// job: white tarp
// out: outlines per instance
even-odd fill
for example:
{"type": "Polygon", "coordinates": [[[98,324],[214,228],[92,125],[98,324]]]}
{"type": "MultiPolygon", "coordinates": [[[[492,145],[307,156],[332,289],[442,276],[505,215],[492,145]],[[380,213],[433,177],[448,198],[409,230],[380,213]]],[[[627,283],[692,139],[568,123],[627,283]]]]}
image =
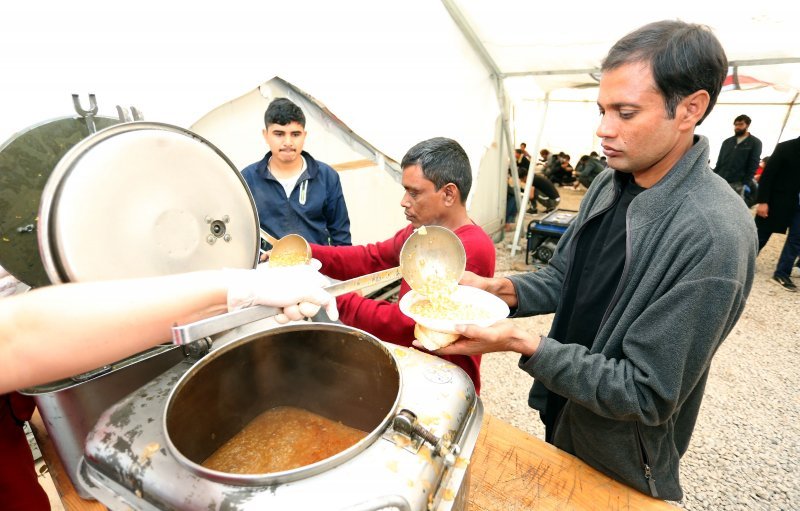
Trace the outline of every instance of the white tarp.
{"type": "MultiPolygon", "coordinates": [[[[5,4],[0,35],[0,67],[3,83],[0,99],[0,141],[33,123],[72,113],[70,94],[97,94],[101,114],[116,116],[115,105],[139,107],[147,119],[189,127],[277,75],[322,101],[354,131],[396,160],[415,142],[433,136],[452,136],[465,146],[480,181],[469,211],[490,231],[502,223],[506,162],[500,154],[497,92],[506,92],[515,125],[514,144],[526,140],[532,150],[542,124],[542,104],[546,91],[551,99],[541,144],[579,156],[598,147],[593,135],[597,120],[592,89],[563,90],[593,82],[588,73],[564,74],[565,70],[595,70],[613,41],[646,22],[670,17],[711,25],[733,61],[800,57],[800,42],[794,27],[800,7],[773,0],[706,5],[693,0],[679,0],[653,5],[627,0],[599,5],[570,0],[546,4],[515,0],[463,0],[387,2],[360,0],[291,2],[230,0],[220,3],[146,0],[130,3],[89,0],[78,3],[34,0],[5,4]],[[477,36],[477,44],[469,41],[452,17],[453,5],[477,36]],[[501,80],[497,81],[481,51],[495,64],[501,80]],[[580,101],[557,101],[562,94],[579,94],[580,101]]],[[[721,140],[730,135],[732,119],[741,112],[753,117],[753,133],[763,139],[765,155],[777,141],[800,135],[797,108],[786,117],[800,82],[800,63],[745,67],[738,70],[784,89],[765,96],[755,90],[723,93],[720,105],[699,131],[711,139],[713,153],[721,140]]]]}
{"type": "Polygon", "coordinates": [[[645,5],[639,1],[621,0],[600,5],[573,0],[546,3],[499,0],[492,2],[477,0],[453,0],[504,77],[508,95],[512,98],[517,142],[526,141],[530,146],[538,134],[546,93],[550,102],[541,145],[552,150],[570,152],[574,159],[600,147],[593,131],[597,126],[596,79],[588,71],[597,69],[612,44],[627,33],[646,23],[662,19],[675,19],[708,25],[719,38],[730,61],[745,64],[737,68],[738,75],[754,77],[773,86],[757,89],[723,92],[712,115],[697,131],[711,139],[713,165],[721,141],[731,135],[733,118],[744,112],[753,119],[752,132],[764,142],[764,155],[768,155],[777,142],[800,136],[800,110],[797,92],[800,87],[800,39],[796,34],[796,21],[800,13],[800,6],[769,0],[759,2],[699,3],[695,0],[679,0],[645,5]],[[774,65],[762,64],[775,59],[793,62],[774,65]]]}

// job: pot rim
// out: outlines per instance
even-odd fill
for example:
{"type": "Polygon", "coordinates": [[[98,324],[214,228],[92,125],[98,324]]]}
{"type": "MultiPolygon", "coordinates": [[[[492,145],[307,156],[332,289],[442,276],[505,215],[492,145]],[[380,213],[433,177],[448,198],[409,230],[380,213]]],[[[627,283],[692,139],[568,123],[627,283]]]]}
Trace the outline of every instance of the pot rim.
{"type": "Polygon", "coordinates": [[[381,436],[387,428],[397,411],[403,386],[403,377],[394,354],[379,339],[365,331],[344,325],[327,323],[306,323],[302,324],[287,325],[267,330],[252,333],[231,341],[218,349],[214,349],[196,363],[180,377],[169,393],[162,416],[162,429],[168,450],[177,459],[179,463],[197,475],[210,480],[223,483],[244,486],[259,486],[281,484],[306,478],[329,470],[351,459],[365,449],[381,436]],[[284,471],[259,474],[236,474],[209,469],[189,459],[174,444],[167,426],[167,418],[177,395],[192,377],[208,364],[232,350],[251,342],[255,342],[267,335],[306,330],[320,330],[349,333],[370,343],[387,355],[396,373],[398,381],[398,390],[393,403],[378,425],[363,438],[350,447],[330,457],[308,465],[284,471]]]}

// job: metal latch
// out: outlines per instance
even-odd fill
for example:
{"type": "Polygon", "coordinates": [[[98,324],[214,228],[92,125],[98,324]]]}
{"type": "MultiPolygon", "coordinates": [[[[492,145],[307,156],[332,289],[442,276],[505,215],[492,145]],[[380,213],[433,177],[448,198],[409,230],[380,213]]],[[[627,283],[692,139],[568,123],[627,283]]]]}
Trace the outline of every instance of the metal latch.
{"type": "MultiPolygon", "coordinates": [[[[403,409],[393,418],[392,427],[395,434],[399,433],[404,435],[413,441],[417,437],[433,446],[433,453],[441,457],[447,466],[454,466],[460,451],[460,447],[444,437],[440,438],[435,435],[418,423],[417,416],[409,410],[403,409]]],[[[388,438],[396,443],[396,439],[388,438]]],[[[417,451],[419,447],[419,442],[417,442],[417,451]]]]}

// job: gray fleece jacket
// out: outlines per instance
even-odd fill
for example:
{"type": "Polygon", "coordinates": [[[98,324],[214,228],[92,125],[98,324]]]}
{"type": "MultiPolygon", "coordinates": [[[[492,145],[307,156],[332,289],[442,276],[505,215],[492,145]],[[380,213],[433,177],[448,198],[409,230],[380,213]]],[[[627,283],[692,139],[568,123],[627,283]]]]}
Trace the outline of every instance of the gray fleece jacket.
{"type": "MultiPolygon", "coordinates": [[[[590,349],[544,336],[534,356],[521,358],[519,366],[536,379],[528,404],[544,411],[540,384],[568,399],[555,426],[554,445],[575,455],[602,472],[641,491],[666,500],[679,500],[683,495],[679,480],[679,459],[686,452],[701,403],[712,358],[740,316],[752,285],[757,251],[756,230],[745,204],[723,179],[713,173],[708,166],[709,148],[707,138],[695,135],[695,144],[662,180],[633,199],[627,212],[626,259],[620,282],[590,349]]],[[[563,283],[571,268],[577,238],[588,219],[606,209],[620,191],[614,170],[608,169],[598,176],[584,198],[578,216],[561,239],[548,267],[538,272],[511,276],[519,302],[515,317],[560,312],[563,283]]]]}

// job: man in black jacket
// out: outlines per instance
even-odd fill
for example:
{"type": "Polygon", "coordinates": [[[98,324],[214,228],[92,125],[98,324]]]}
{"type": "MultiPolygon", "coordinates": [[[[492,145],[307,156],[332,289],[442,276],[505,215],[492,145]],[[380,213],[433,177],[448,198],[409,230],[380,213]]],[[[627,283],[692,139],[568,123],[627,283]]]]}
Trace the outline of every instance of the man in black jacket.
{"type": "Polygon", "coordinates": [[[762,142],[748,131],[752,120],[746,115],[738,115],[734,121],[734,136],[723,141],[716,164],[714,172],[723,177],[736,192],[744,198],[744,187],[751,182],[760,161],[762,148],[762,142]]]}
{"type": "Polygon", "coordinates": [[[788,230],[788,234],[771,281],[790,291],[796,292],[797,288],[790,278],[792,267],[800,254],[800,137],[793,140],[779,143],[766,165],[759,182],[756,216],[755,220],[758,231],[759,251],[766,245],[772,233],[784,233],[788,230]]]}

